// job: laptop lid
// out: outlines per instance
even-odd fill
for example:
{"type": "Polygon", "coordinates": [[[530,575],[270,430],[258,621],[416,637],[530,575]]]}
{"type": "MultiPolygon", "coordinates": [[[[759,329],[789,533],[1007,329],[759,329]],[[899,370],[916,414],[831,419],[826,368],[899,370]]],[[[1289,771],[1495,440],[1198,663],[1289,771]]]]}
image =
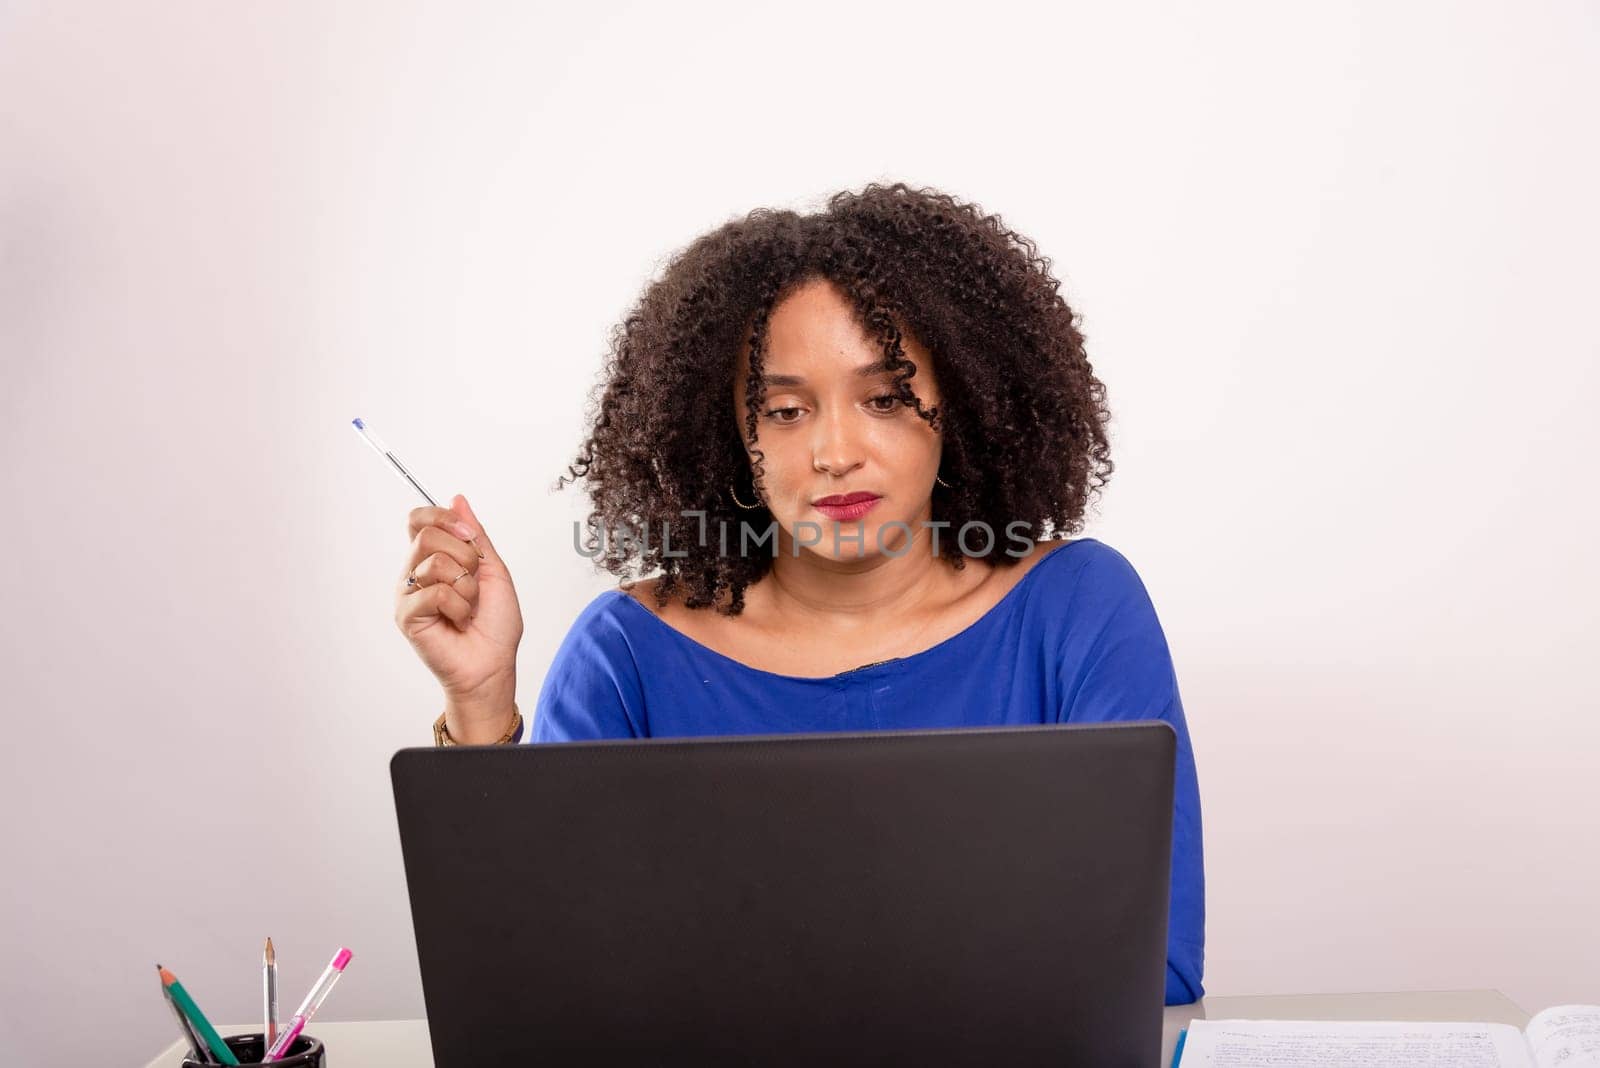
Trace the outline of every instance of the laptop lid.
{"type": "Polygon", "coordinates": [[[1150,1066],[1159,1058],[1165,979],[1175,735],[1164,722],[632,740],[401,750],[390,765],[431,1040],[438,1068],[491,1064],[603,1063],[620,1065],[880,1063],[1150,1066]]]}

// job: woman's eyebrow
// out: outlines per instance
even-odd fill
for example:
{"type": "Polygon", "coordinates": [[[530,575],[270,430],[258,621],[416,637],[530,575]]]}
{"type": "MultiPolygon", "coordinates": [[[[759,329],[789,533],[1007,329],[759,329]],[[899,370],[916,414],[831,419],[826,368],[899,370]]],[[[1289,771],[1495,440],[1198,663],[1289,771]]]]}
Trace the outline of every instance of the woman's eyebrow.
{"type": "MultiPolygon", "coordinates": [[[[891,370],[888,366],[886,357],[855,368],[852,373],[859,377],[871,377],[878,374],[887,373],[891,370]]],[[[790,375],[764,375],[763,380],[764,384],[769,386],[796,387],[805,385],[806,381],[803,377],[790,375]]]]}

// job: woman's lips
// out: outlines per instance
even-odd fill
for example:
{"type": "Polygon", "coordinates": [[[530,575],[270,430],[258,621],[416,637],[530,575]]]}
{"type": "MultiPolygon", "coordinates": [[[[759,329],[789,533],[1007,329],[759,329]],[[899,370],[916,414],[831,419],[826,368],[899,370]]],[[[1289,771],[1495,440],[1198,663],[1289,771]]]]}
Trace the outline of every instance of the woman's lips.
{"type": "Polygon", "coordinates": [[[835,521],[844,522],[859,519],[867,514],[882,498],[873,496],[861,499],[845,504],[827,504],[819,503],[814,506],[817,510],[835,521]]]}

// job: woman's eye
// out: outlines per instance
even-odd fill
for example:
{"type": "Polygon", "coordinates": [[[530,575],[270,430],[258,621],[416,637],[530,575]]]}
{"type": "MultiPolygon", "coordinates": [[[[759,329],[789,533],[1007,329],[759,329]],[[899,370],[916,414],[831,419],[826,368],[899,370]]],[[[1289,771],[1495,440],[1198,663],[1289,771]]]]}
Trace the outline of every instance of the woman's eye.
{"type": "MultiPolygon", "coordinates": [[[[798,420],[804,409],[797,406],[791,406],[771,409],[766,412],[767,417],[780,424],[789,424],[798,420]]],[[[868,405],[881,414],[889,414],[903,403],[897,395],[881,395],[876,397],[869,398],[868,405]]]]}

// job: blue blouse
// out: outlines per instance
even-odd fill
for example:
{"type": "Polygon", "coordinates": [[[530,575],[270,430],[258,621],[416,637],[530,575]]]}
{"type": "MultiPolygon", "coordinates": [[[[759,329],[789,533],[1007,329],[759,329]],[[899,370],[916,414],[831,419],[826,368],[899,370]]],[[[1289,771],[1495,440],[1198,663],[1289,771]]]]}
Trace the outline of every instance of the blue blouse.
{"type": "Polygon", "coordinates": [[[1200,804],[1194,760],[1169,649],[1145,586],[1124,556],[1096,539],[1086,538],[1061,544],[1041,543],[1045,554],[996,605],[964,630],[924,651],[824,678],[789,676],[753,668],[709,648],[675,629],[623,590],[604,591],[581,612],[560,646],[539,692],[529,741],[898,729],[1155,719],[1170,723],[1177,737],[1166,1004],[1185,1004],[1203,996],[1204,890],[1200,804]],[[974,672],[975,663],[1000,669],[974,672]]]}

